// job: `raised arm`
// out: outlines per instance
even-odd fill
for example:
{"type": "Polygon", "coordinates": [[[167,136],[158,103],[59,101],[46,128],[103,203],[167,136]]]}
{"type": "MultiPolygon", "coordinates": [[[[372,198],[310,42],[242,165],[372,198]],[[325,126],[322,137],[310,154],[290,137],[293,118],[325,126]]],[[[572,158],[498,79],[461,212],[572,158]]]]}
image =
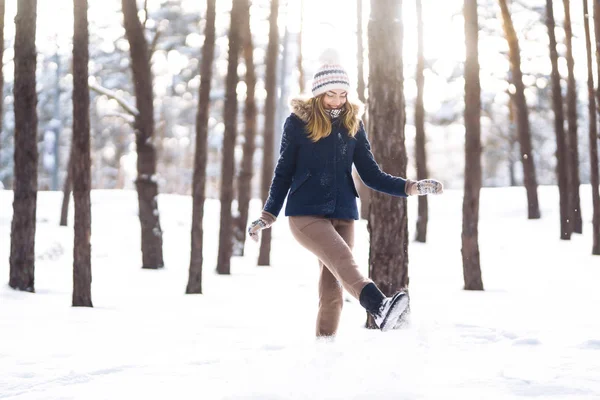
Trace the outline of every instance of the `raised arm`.
{"type": "Polygon", "coordinates": [[[383,172],[375,160],[371,151],[371,147],[366,135],[364,128],[361,121],[360,127],[355,137],[357,141],[353,159],[354,163],[362,181],[370,188],[391,195],[401,197],[407,197],[406,186],[407,180],[383,172]]]}

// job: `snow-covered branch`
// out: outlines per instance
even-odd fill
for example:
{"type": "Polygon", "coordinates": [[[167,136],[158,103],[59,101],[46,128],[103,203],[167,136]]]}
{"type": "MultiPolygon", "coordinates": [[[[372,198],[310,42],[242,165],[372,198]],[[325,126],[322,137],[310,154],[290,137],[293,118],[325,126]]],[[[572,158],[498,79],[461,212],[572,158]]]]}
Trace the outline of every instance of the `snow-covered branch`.
{"type": "Polygon", "coordinates": [[[102,115],[102,117],[117,117],[121,118],[127,122],[128,123],[133,124],[135,120],[134,116],[130,114],[123,113],[119,112],[107,112],[102,115]]]}
{"type": "Polygon", "coordinates": [[[139,115],[139,111],[136,107],[114,91],[103,87],[99,85],[94,82],[90,82],[89,85],[90,89],[100,94],[106,95],[106,96],[115,100],[130,114],[135,117],[139,115]]]}

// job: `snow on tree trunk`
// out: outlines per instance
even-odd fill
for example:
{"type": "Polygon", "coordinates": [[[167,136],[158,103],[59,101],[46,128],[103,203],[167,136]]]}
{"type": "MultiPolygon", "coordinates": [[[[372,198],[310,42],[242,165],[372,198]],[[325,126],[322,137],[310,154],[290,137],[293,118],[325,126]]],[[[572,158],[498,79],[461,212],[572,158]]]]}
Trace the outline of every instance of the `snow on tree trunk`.
{"type": "MultiPolygon", "coordinates": [[[[600,195],[599,188],[600,182],[598,166],[599,161],[598,152],[598,144],[597,105],[594,89],[594,84],[591,49],[591,36],[589,24],[589,16],[587,0],[583,0],[584,27],[585,32],[588,78],[588,97],[589,101],[588,105],[589,121],[589,145],[590,161],[591,183],[593,206],[593,216],[592,220],[593,232],[593,238],[592,255],[600,255],[600,195]]],[[[594,18],[596,29],[596,36],[595,38],[597,55],[599,54],[600,46],[600,15],[599,2],[595,0],[594,9],[594,18]]],[[[597,67],[600,72],[600,60],[597,60],[597,67]]]]}
{"type": "Polygon", "coordinates": [[[10,277],[9,284],[12,288],[25,291],[34,292],[36,214],[37,198],[37,166],[38,160],[37,137],[38,118],[36,108],[37,103],[36,82],[36,67],[37,55],[35,43],[36,29],[37,0],[18,0],[15,22],[15,34],[14,57],[15,70],[14,93],[15,127],[14,138],[15,143],[14,160],[14,182],[13,215],[11,230],[10,277]]]}
{"type": "Polygon", "coordinates": [[[465,70],[465,108],[464,113],[465,135],[465,162],[464,185],[462,238],[462,247],[461,251],[463,264],[464,290],[483,290],[478,240],[479,198],[482,181],[481,150],[481,126],[480,122],[481,104],[481,90],[479,76],[478,43],[478,25],[477,0],[464,0],[464,18],[466,51],[465,70]]]}
{"type": "Polygon", "coordinates": [[[192,195],[193,199],[191,238],[191,252],[188,283],[186,293],[202,293],[203,242],[203,223],[205,196],[206,178],[208,125],[212,71],[212,66],[214,58],[215,36],[216,0],[207,0],[207,6],[204,38],[200,71],[200,79],[198,109],[196,117],[196,137],[192,195]]]}
{"type": "Polygon", "coordinates": [[[219,244],[217,264],[217,273],[222,274],[230,274],[230,263],[233,247],[233,231],[232,204],[234,189],[233,185],[235,165],[234,153],[237,133],[237,86],[239,79],[237,72],[241,42],[240,32],[242,21],[242,0],[233,0],[232,4],[229,34],[228,38],[229,46],[224,111],[224,122],[225,126],[223,139],[222,154],[220,200],[220,221],[219,244]]]}
{"type": "Polygon", "coordinates": [[[569,176],[569,204],[573,218],[572,228],[574,233],[582,233],[582,222],[580,194],[579,157],[578,153],[577,100],[576,80],[574,74],[574,64],[572,40],[573,35],[572,31],[570,11],[570,0],[563,0],[565,15],[564,20],[565,40],[567,51],[565,56],[567,63],[568,76],[567,81],[567,96],[566,94],[567,108],[568,134],[566,137],[567,149],[569,153],[569,164],[568,168],[569,176]]]}
{"type": "MultiPolygon", "coordinates": [[[[277,23],[279,7],[279,0],[271,0],[269,23],[270,27],[269,32],[269,40],[267,48],[265,87],[267,94],[265,102],[265,116],[263,140],[263,161],[261,183],[261,193],[263,204],[266,202],[268,195],[274,169],[274,136],[277,93],[276,81],[277,75],[277,64],[279,44],[279,35],[277,23]]],[[[272,229],[267,229],[262,232],[258,261],[258,265],[263,266],[270,266],[271,234],[272,229]]]]}
{"type": "Polygon", "coordinates": [[[523,177],[527,195],[528,208],[528,219],[539,219],[541,215],[540,212],[537,191],[537,181],[533,154],[528,111],[525,94],[525,89],[522,78],[520,49],[518,39],[506,0],[499,0],[503,21],[503,27],[505,35],[509,48],[509,54],[510,68],[512,77],[511,82],[515,88],[515,93],[511,97],[514,107],[517,120],[517,130],[521,153],[521,163],[523,167],[523,177]]]}
{"type": "Polygon", "coordinates": [[[138,195],[139,211],[139,216],[141,227],[142,268],[158,269],[164,266],[162,246],[162,232],[160,224],[157,200],[158,190],[156,179],[156,152],[152,141],[154,133],[154,111],[152,79],[148,46],[142,24],[139,19],[136,0],[122,0],[122,5],[126,35],[130,45],[131,65],[135,90],[136,104],[139,114],[135,116],[134,128],[136,136],[137,158],[137,169],[138,175],[135,183],[138,195]]]}
{"type": "MultiPolygon", "coordinates": [[[[395,176],[406,177],[407,159],[405,144],[405,103],[403,89],[403,69],[402,46],[403,42],[402,9],[400,0],[372,0],[368,31],[369,59],[369,126],[371,143],[375,159],[384,171],[395,176]]],[[[387,296],[408,285],[408,241],[407,204],[405,199],[373,191],[368,221],[368,228],[370,235],[369,276],[387,296]]]]}
{"type": "Polygon", "coordinates": [[[92,307],[91,290],[91,213],[90,191],[91,187],[90,130],[90,119],[89,115],[90,101],[88,82],[89,42],[88,25],[88,0],[74,0],[73,72],[73,121],[72,162],[74,209],[73,289],[72,300],[72,306],[79,306],[92,307]]]}
{"type": "Polygon", "coordinates": [[[235,221],[234,234],[234,255],[239,256],[243,256],[249,210],[249,205],[251,197],[251,181],[254,173],[253,166],[253,162],[255,150],[256,122],[256,111],[255,94],[256,78],[253,55],[254,49],[250,27],[250,5],[248,0],[242,0],[243,16],[243,32],[242,36],[243,40],[243,52],[246,68],[245,84],[246,82],[246,94],[244,114],[245,138],[243,149],[243,156],[237,181],[238,189],[238,216],[235,221]]]}
{"type": "Polygon", "coordinates": [[[552,0],[546,0],[546,24],[548,29],[550,57],[552,68],[551,74],[552,90],[552,102],[555,119],[554,124],[557,146],[556,156],[557,160],[557,175],[560,201],[560,238],[564,240],[570,240],[571,234],[573,230],[573,220],[572,209],[569,204],[569,156],[567,142],[567,138],[564,129],[564,121],[563,102],[561,88],[561,80],[558,68],[558,56],[556,47],[557,45],[554,31],[555,27],[552,0]]]}
{"type": "MultiPolygon", "coordinates": [[[[425,116],[423,93],[424,91],[424,71],[425,61],[424,57],[422,4],[420,0],[416,0],[417,34],[418,49],[416,73],[417,95],[415,107],[415,126],[416,130],[415,145],[415,153],[417,176],[418,180],[425,179],[428,177],[426,157],[425,116]]],[[[416,241],[426,243],[428,216],[428,207],[427,196],[418,196],[418,213],[416,225],[416,241]]]]}

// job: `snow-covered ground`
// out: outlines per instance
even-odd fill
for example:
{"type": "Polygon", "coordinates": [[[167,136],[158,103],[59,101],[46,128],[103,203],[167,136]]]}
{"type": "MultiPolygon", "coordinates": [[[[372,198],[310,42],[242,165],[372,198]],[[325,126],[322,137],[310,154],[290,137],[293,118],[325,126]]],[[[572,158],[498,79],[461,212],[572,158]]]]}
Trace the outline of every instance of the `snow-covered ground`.
{"type": "MultiPolygon", "coordinates": [[[[284,216],[274,226],[272,267],[256,267],[258,247],[249,240],[245,257],[232,260],[232,276],[215,275],[218,228],[218,203],[210,200],[206,205],[204,295],[184,295],[189,264],[191,203],[190,197],[162,195],[158,198],[164,235],[165,270],[142,270],[135,192],[93,191],[93,309],[72,308],[72,227],[58,227],[61,193],[41,192],[38,196],[35,294],[16,292],[8,287],[12,192],[0,190],[0,280],[5,281],[0,286],[0,399],[452,399],[600,399],[600,257],[591,256],[591,198],[589,186],[582,186],[584,235],[575,235],[570,242],[559,241],[556,187],[540,187],[542,220],[527,221],[523,188],[483,189],[479,241],[485,292],[462,291],[461,234],[462,192],[453,190],[431,199],[428,244],[409,243],[412,314],[407,328],[386,333],[364,329],[365,314],[356,300],[348,297],[336,341],[318,341],[314,339],[318,269],[316,260],[293,240],[284,216]]],[[[356,224],[357,242],[355,253],[366,272],[368,251],[366,222],[356,224]]],[[[417,199],[409,199],[411,238],[417,199]]],[[[252,203],[254,217],[261,205],[252,203]]]]}

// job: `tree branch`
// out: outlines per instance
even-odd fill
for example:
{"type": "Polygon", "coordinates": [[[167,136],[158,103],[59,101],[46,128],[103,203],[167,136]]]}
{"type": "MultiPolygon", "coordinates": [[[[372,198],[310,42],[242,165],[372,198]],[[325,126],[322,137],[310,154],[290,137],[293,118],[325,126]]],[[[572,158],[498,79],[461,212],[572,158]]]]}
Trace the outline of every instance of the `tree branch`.
{"type": "Polygon", "coordinates": [[[135,117],[139,115],[139,111],[137,108],[115,92],[115,91],[105,88],[95,83],[89,83],[90,89],[100,94],[102,94],[117,101],[119,105],[120,105],[131,115],[135,117]]]}
{"type": "Polygon", "coordinates": [[[145,15],[143,23],[143,27],[145,30],[147,23],[148,19],[149,21],[148,10],[148,0],[144,0],[144,8],[143,6],[144,11],[144,15],[145,15]]]}
{"type": "Polygon", "coordinates": [[[158,41],[162,32],[163,31],[159,28],[156,32],[153,39],[151,44],[150,44],[148,56],[151,60],[154,52],[155,52],[158,41]]]}
{"type": "Polygon", "coordinates": [[[107,117],[117,117],[121,118],[127,122],[128,123],[133,124],[135,121],[135,117],[130,114],[123,113],[119,112],[107,112],[101,115],[102,118],[107,117]]]}

